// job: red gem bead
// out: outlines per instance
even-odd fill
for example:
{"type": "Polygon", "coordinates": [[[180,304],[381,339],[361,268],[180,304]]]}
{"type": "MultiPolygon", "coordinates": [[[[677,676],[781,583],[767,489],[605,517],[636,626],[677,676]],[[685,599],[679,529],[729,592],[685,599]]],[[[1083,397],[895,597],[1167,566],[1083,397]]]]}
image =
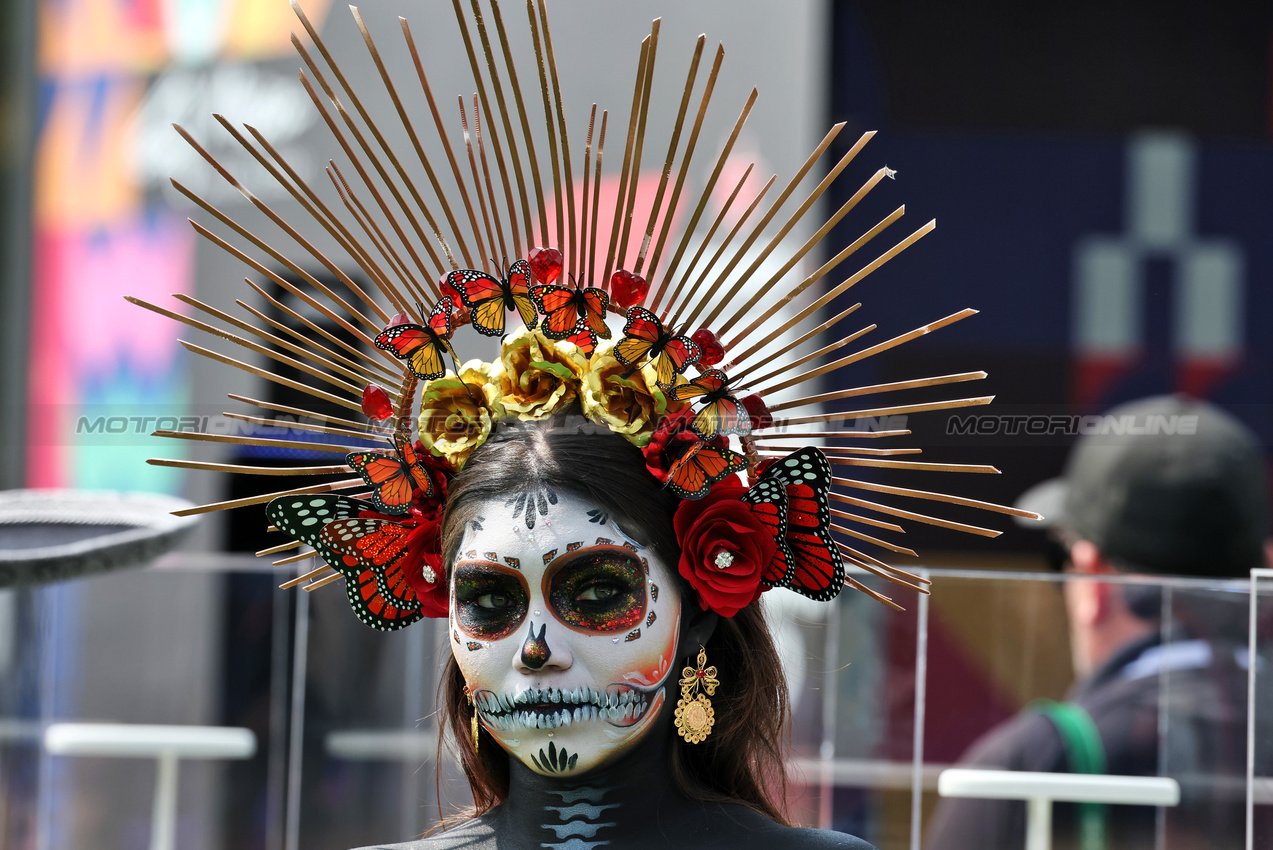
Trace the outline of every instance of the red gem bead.
{"type": "Polygon", "coordinates": [[[460,294],[458,290],[447,282],[448,275],[442,278],[439,282],[439,288],[443,296],[450,297],[454,310],[459,310],[463,308],[463,302],[460,294]]]}
{"type": "Polygon", "coordinates": [[[705,671],[703,670],[698,670],[697,669],[696,674],[698,678],[704,678],[705,676],[705,671]]]}
{"type": "Polygon", "coordinates": [[[362,400],[362,410],[371,420],[376,421],[388,419],[393,416],[393,407],[389,396],[385,389],[373,383],[368,385],[364,388],[362,400]]]}
{"type": "Polygon", "coordinates": [[[410,323],[409,317],[404,313],[397,313],[391,317],[390,322],[386,325],[386,329],[398,326],[399,325],[410,323]]]}
{"type": "Polygon", "coordinates": [[[528,261],[535,279],[544,284],[551,284],[559,278],[563,267],[563,256],[560,250],[553,248],[536,247],[529,252],[528,261]]]}
{"type": "Polygon", "coordinates": [[[715,366],[723,360],[725,351],[723,346],[712,331],[706,328],[702,328],[691,334],[691,339],[700,347],[701,355],[698,364],[702,366],[715,366]]]}
{"type": "Polygon", "coordinates": [[[761,460],[755,467],[755,475],[757,478],[761,475],[771,466],[777,461],[777,458],[768,457],[761,460]]]}
{"type": "Polygon", "coordinates": [[[649,283],[640,275],[623,269],[619,269],[613,273],[610,283],[611,296],[615,304],[624,310],[641,303],[648,293],[649,283]]]}
{"type": "Polygon", "coordinates": [[[760,396],[753,394],[739,400],[747,411],[751,419],[751,425],[753,429],[760,429],[770,427],[773,423],[772,415],[760,396]]]}

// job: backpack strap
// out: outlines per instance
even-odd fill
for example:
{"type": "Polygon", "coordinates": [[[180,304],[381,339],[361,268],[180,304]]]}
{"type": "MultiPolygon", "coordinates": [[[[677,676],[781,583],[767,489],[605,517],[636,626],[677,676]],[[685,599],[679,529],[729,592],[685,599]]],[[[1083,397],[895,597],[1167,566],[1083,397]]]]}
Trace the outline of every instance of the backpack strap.
{"type": "MultiPolygon", "coordinates": [[[[1061,737],[1068,762],[1073,773],[1093,775],[1107,773],[1107,760],[1104,746],[1095,722],[1087,710],[1075,703],[1040,699],[1031,703],[1028,709],[1043,715],[1052,723],[1061,737]]],[[[1108,806],[1100,803],[1078,803],[1080,850],[1105,850],[1108,812],[1108,806]]]]}

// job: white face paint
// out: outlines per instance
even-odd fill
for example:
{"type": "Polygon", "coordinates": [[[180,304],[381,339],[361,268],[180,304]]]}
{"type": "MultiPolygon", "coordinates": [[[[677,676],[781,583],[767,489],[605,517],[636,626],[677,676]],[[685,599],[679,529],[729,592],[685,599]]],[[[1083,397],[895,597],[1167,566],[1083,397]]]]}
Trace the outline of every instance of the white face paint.
{"type": "Polygon", "coordinates": [[[681,605],[674,573],[655,555],[626,536],[611,517],[580,497],[543,491],[482,502],[466,531],[451,574],[451,648],[474,695],[480,721],[510,754],[541,775],[578,775],[626,753],[648,730],[668,696],[664,686],[673,667],[678,643],[681,605]]]}

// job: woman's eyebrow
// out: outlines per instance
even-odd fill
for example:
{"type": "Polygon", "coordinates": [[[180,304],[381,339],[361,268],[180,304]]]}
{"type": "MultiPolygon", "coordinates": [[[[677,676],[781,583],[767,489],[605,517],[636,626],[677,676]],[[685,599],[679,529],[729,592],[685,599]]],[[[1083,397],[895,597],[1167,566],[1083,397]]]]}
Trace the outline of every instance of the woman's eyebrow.
{"type": "Polygon", "coordinates": [[[597,538],[594,544],[586,545],[582,542],[568,544],[566,552],[558,557],[556,555],[557,550],[552,550],[544,555],[545,561],[545,574],[556,572],[573,561],[585,555],[601,550],[608,550],[614,552],[617,556],[634,558],[645,565],[645,561],[634,548],[607,538],[597,538]]]}

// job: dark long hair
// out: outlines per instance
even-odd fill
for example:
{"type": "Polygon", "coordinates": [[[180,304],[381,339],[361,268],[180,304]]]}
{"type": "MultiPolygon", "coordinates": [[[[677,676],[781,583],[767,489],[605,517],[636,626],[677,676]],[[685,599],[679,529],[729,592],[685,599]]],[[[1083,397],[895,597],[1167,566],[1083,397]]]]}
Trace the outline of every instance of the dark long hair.
{"type": "MultiPolygon", "coordinates": [[[[679,501],[646,470],[641,452],[620,436],[590,422],[576,411],[538,422],[501,422],[451,483],[442,535],[445,564],[453,565],[466,525],[481,503],[537,483],[581,497],[610,513],[625,531],[674,569],[680,555],[671,521],[679,501]]],[[[705,646],[709,659],[721,672],[721,684],[712,698],[716,721],[712,734],[701,744],[688,745],[675,735],[661,745],[669,747],[675,789],[688,799],[745,805],[782,824],[787,824],[782,753],[789,713],[788,695],[774,643],[758,605],[752,605],[730,618],[721,618],[705,646]]],[[[453,656],[448,659],[440,684],[439,706],[472,790],[476,808],[466,816],[479,816],[505,800],[509,792],[509,757],[483,728],[480,733],[481,746],[474,750],[469,727],[472,712],[464,693],[465,681],[453,656]]],[[[682,599],[694,605],[692,588],[680,579],[682,599]]]]}

